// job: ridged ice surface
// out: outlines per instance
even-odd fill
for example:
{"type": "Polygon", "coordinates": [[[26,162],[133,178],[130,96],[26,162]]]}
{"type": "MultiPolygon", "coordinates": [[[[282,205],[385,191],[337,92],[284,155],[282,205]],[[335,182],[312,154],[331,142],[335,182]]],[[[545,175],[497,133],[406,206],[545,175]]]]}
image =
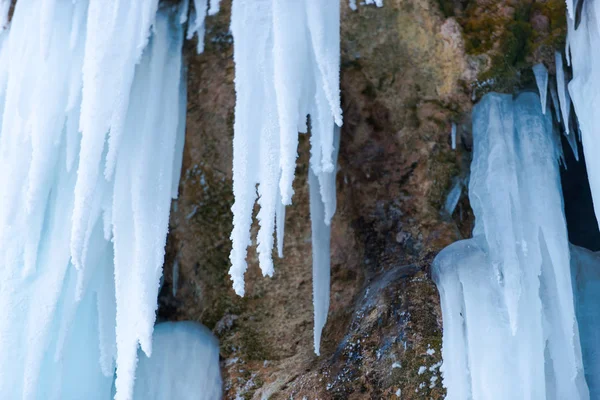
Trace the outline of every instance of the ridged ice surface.
{"type": "Polygon", "coordinates": [[[583,248],[570,245],[572,274],[577,318],[579,322],[579,331],[586,379],[590,392],[590,399],[600,399],[600,356],[599,352],[600,334],[600,282],[600,252],[593,252],[583,248]]]}
{"type": "Polygon", "coordinates": [[[151,358],[140,352],[133,400],[221,400],[222,383],[220,372],[218,341],[207,328],[199,324],[191,322],[167,322],[156,325],[153,337],[154,350],[151,358]]]}
{"type": "Polygon", "coordinates": [[[589,181],[595,208],[596,219],[600,220],[600,159],[598,155],[600,151],[600,104],[599,90],[600,86],[600,54],[597,49],[600,44],[600,1],[581,1],[580,23],[576,30],[574,15],[567,19],[568,25],[568,42],[571,54],[571,61],[573,78],[568,86],[581,132],[581,136],[589,181]]]}
{"type": "Polygon", "coordinates": [[[558,158],[561,152],[557,134],[553,130],[550,113],[542,114],[539,97],[532,93],[522,93],[514,101],[511,95],[487,94],[473,110],[473,157],[469,187],[469,195],[476,219],[473,238],[455,243],[445,249],[437,256],[433,268],[434,278],[440,292],[444,326],[443,339],[443,374],[449,400],[562,399],[584,400],[590,398],[585,382],[571,286],[568,240],[562,203],[558,158]]]}
{"type": "MultiPolygon", "coordinates": [[[[0,255],[0,306],[3,311],[0,327],[0,399],[110,399],[116,366],[116,399],[131,400],[139,346],[150,355],[158,289],[163,261],[171,198],[177,194],[185,125],[185,89],[182,83],[182,17],[180,9],[158,9],[158,0],[94,0],[62,1],[18,0],[10,26],[0,33],[0,255]]],[[[6,1],[0,1],[0,25],[6,25],[6,1]]]]}

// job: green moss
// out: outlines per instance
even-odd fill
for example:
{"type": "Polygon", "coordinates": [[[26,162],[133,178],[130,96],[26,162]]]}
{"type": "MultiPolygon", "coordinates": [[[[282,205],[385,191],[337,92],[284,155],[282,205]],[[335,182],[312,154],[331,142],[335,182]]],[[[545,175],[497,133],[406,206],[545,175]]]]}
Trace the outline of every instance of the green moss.
{"type": "Polygon", "coordinates": [[[548,0],[544,3],[536,2],[532,5],[532,12],[541,14],[547,18],[549,22],[549,27],[550,31],[548,35],[542,37],[541,33],[534,31],[534,40],[538,42],[538,46],[543,53],[547,53],[551,57],[556,49],[563,49],[565,45],[567,26],[565,4],[563,0],[548,0]]]}
{"type": "Polygon", "coordinates": [[[445,18],[451,17],[455,15],[454,7],[454,3],[453,0],[437,0],[438,5],[440,10],[444,16],[445,18]]]}
{"type": "Polygon", "coordinates": [[[458,20],[463,28],[466,52],[474,56],[486,54],[490,57],[489,68],[478,77],[479,82],[483,82],[478,88],[477,94],[481,95],[489,91],[510,92],[533,85],[533,75],[528,72],[532,64],[542,61],[551,61],[555,50],[564,48],[566,29],[565,5],[563,0],[549,0],[545,2],[533,2],[516,6],[511,16],[506,17],[506,12],[498,7],[507,7],[500,5],[492,6],[488,9],[484,9],[473,1],[458,20]],[[531,20],[544,16],[548,22],[548,31],[534,31],[531,20]]]}
{"type": "Polygon", "coordinates": [[[428,195],[430,202],[436,210],[441,209],[445,201],[445,197],[451,188],[453,178],[460,175],[460,170],[456,160],[455,152],[448,149],[444,150],[439,149],[432,154],[432,159],[430,165],[432,176],[437,176],[428,195]]]}
{"type": "Polygon", "coordinates": [[[247,360],[264,360],[269,358],[266,350],[263,345],[259,339],[259,334],[250,327],[246,326],[240,330],[240,337],[241,349],[245,354],[247,360]]]}

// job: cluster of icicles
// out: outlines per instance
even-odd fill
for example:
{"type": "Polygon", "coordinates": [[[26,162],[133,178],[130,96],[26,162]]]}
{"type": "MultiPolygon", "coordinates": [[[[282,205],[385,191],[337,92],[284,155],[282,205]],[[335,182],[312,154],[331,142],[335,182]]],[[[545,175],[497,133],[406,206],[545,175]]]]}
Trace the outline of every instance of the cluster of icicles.
{"type": "Polygon", "coordinates": [[[473,238],[452,244],[438,255],[433,268],[434,278],[440,292],[444,324],[443,353],[444,363],[442,369],[448,399],[462,400],[475,399],[497,400],[510,399],[597,399],[600,395],[600,370],[598,362],[598,333],[600,317],[600,255],[569,244],[564,214],[558,163],[563,154],[558,129],[562,130],[578,161],[578,141],[582,141],[596,216],[600,220],[600,110],[600,2],[567,0],[568,32],[566,54],[567,63],[572,67],[572,81],[564,67],[562,54],[556,53],[556,82],[549,82],[547,69],[540,64],[533,68],[540,95],[522,93],[514,99],[509,95],[487,94],[473,111],[473,158],[469,188],[469,194],[476,219],[473,238]],[[548,96],[554,108],[555,124],[547,104],[548,96]],[[570,113],[572,100],[577,118],[570,113]]]}
{"type": "MultiPolygon", "coordinates": [[[[198,52],[203,52],[204,17],[219,12],[219,0],[182,1],[177,5],[160,5],[158,0],[19,0],[12,11],[12,0],[0,0],[0,188],[0,308],[4,311],[0,329],[0,397],[14,399],[133,399],[158,390],[150,374],[170,376],[160,365],[186,355],[183,342],[207,357],[202,368],[216,388],[219,377],[207,363],[217,364],[211,335],[190,326],[160,328],[160,342],[167,346],[169,335],[181,342],[167,353],[153,347],[153,334],[171,200],[177,196],[185,131],[186,91],[182,52],[185,24],[188,38],[198,34],[198,52]],[[153,367],[147,360],[153,353],[157,360],[153,367]]],[[[299,132],[310,132],[311,152],[309,178],[313,244],[315,324],[315,350],[317,354],[329,304],[329,224],[335,210],[335,171],[342,116],[339,89],[339,3],[319,0],[285,1],[259,0],[233,0],[232,13],[237,99],[234,132],[234,219],[231,275],[235,291],[242,296],[254,203],[260,204],[258,243],[259,263],[265,275],[274,274],[272,255],[276,225],[278,253],[282,255],[285,208],[291,201],[299,132]]],[[[169,374],[179,376],[178,388],[186,388],[181,378],[185,374],[173,367],[169,374]]],[[[213,399],[219,396],[207,389],[195,395],[213,399]]],[[[151,398],[173,398],[173,392],[151,398]]],[[[370,0],[365,3],[381,5],[381,0],[370,0]]]]}
{"type": "MultiPolygon", "coordinates": [[[[0,398],[8,399],[109,399],[132,399],[139,346],[150,357],[171,200],[177,196],[185,128],[186,92],[182,63],[183,24],[187,22],[187,2],[177,7],[159,7],[159,0],[106,1],[102,0],[52,1],[18,0],[9,24],[10,0],[0,3],[0,170],[0,305],[3,315],[0,325],[0,398]]],[[[189,22],[188,36],[202,31],[207,2],[196,1],[198,17],[189,22]]]]}

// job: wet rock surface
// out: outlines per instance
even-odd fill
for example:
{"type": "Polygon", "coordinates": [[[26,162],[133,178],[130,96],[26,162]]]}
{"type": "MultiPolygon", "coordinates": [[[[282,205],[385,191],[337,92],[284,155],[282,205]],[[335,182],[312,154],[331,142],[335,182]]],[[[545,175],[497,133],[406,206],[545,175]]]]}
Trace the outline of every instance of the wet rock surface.
{"type": "Polygon", "coordinates": [[[388,399],[441,399],[444,395],[440,374],[442,325],[438,294],[428,271],[434,256],[446,245],[470,235],[473,219],[465,192],[452,216],[443,211],[446,197],[455,182],[467,178],[470,159],[470,111],[474,100],[485,90],[528,85],[526,71],[534,62],[546,60],[546,54],[561,40],[553,1],[386,0],[383,8],[360,5],[355,12],[342,0],[341,86],[344,115],[337,181],[338,209],[332,224],[331,263],[331,306],[319,357],[312,350],[312,289],[310,229],[307,181],[308,137],[301,136],[293,206],[287,208],[284,259],[275,259],[275,277],[262,278],[254,249],[250,249],[245,298],[234,295],[228,275],[233,194],[231,184],[233,110],[235,104],[233,50],[229,27],[230,1],[223,1],[221,14],[208,18],[206,53],[195,55],[195,43],[186,43],[185,53],[188,65],[188,106],[186,140],[179,199],[173,203],[163,285],[159,300],[159,320],[198,320],[213,330],[220,340],[225,399],[388,399]],[[520,28],[537,32],[514,60],[498,56],[507,52],[499,37],[521,38],[508,21],[517,21],[520,28]],[[451,150],[450,133],[452,122],[458,126],[458,147],[451,150]],[[527,16],[514,17],[523,5],[531,7],[527,16]]]}

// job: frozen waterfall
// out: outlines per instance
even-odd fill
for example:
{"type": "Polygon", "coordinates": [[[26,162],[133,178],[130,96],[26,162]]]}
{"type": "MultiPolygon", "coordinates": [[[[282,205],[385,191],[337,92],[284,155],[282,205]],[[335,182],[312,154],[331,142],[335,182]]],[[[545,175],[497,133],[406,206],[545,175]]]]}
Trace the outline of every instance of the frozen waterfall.
{"type": "Polygon", "coordinates": [[[510,399],[590,399],[585,380],[571,283],[569,247],[562,201],[558,163],[561,147],[549,113],[542,114],[539,97],[532,93],[522,93],[514,101],[511,95],[487,94],[473,110],[473,127],[474,145],[469,194],[476,220],[473,238],[455,243],[443,250],[436,258],[433,269],[434,278],[440,292],[444,324],[443,343],[443,365],[444,383],[448,390],[448,399],[458,400],[473,399],[501,400],[510,399]]]}
{"type": "MultiPolygon", "coordinates": [[[[185,90],[182,59],[184,8],[159,6],[158,0],[106,1],[93,0],[65,1],[18,0],[10,25],[0,33],[0,187],[0,305],[3,315],[0,326],[0,397],[4,399],[45,400],[108,399],[115,384],[115,399],[132,400],[139,345],[147,357],[151,355],[157,296],[162,268],[171,198],[177,196],[185,125],[185,90]]],[[[201,334],[194,341],[213,341],[201,334]]],[[[160,331],[159,345],[169,332],[160,331]]]]}

